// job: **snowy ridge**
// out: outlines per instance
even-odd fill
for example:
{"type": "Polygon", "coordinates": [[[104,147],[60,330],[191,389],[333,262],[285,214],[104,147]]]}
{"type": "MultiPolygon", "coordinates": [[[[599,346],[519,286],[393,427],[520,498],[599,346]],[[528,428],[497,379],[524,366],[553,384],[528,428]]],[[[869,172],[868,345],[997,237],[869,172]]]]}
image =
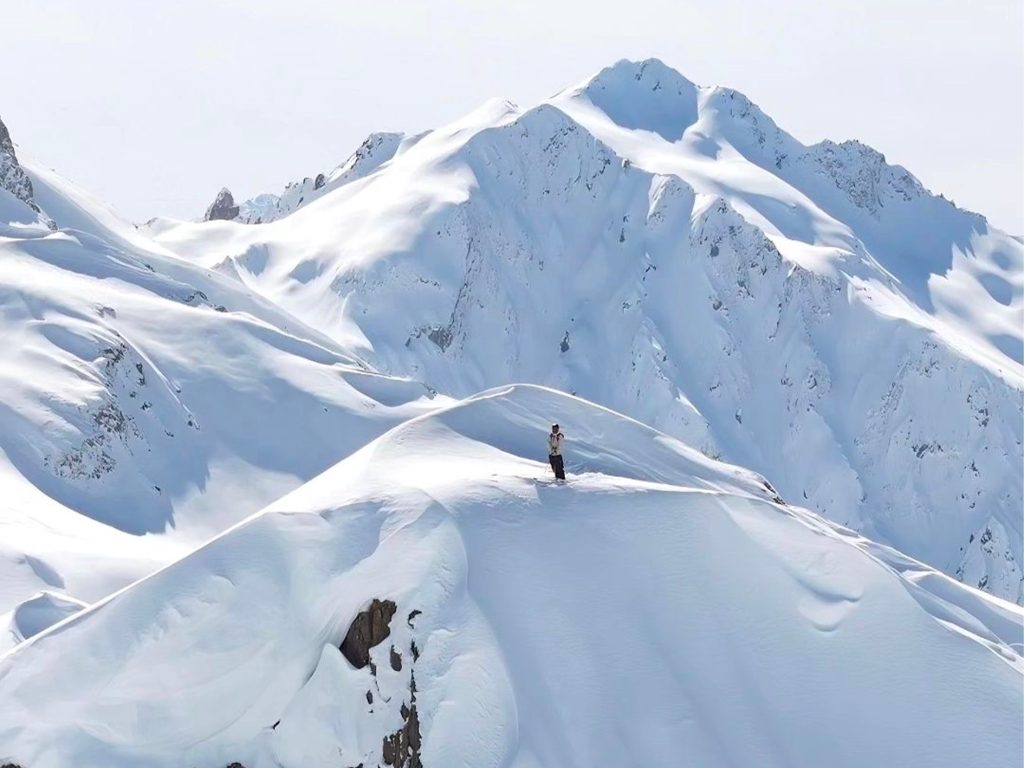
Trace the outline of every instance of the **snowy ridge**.
{"type": "Polygon", "coordinates": [[[989,345],[1020,364],[1024,352],[1020,327],[1023,259],[1019,240],[990,228],[982,216],[961,210],[941,196],[932,196],[905,168],[888,165],[880,153],[858,142],[826,142],[806,147],[782,130],[744,95],[727,88],[698,88],[695,95],[673,96],[662,80],[689,82],[655,60],[639,63],[621,62],[595,77],[589,85],[559,94],[553,101],[629,160],[657,172],[679,174],[701,191],[725,197],[741,214],[775,240],[788,259],[818,272],[834,271],[836,265],[848,274],[878,279],[880,271],[893,281],[892,287],[926,313],[932,322],[948,320],[943,334],[951,343],[964,333],[975,336],[961,346],[961,354],[976,354],[972,347],[989,345]],[[618,72],[626,85],[604,98],[609,103],[633,103],[649,90],[667,100],[683,100],[689,117],[673,128],[682,132],[674,142],[650,141],[649,133],[668,130],[655,120],[625,132],[612,115],[594,107],[593,84],[606,81],[608,72],[618,72]]]}
{"type": "Polygon", "coordinates": [[[54,174],[32,168],[37,196],[65,229],[20,229],[0,242],[0,326],[9,342],[0,353],[0,481],[5,493],[0,509],[0,613],[11,611],[42,589],[75,600],[93,601],[171,561],[323,470],[393,425],[436,404],[432,391],[417,382],[380,375],[325,337],[230,280],[176,259],[54,174]]]}
{"type": "Polygon", "coordinates": [[[859,143],[800,145],[743,96],[727,89],[697,87],[662,64],[622,62],[531,110],[497,101],[416,141],[367,178],[346,185],[268,227],[173,227],[158,235],[165,247],[230,274],[387,372],[416,378],[456,397],[518,379],[553,386],[616,408],[718,456],[761,471],[790,498],[998,595],[1021,601],[1022,386],[1021,341],[1024,252],[1019,242],[924,190],[912,176],[859,143]]]}
{"type": "Polygon", "coordinates": [[[401,425],[315,480],[185,559],[21,645],[0,660],[0,700],[21,702],[0,721],[0,756],[32,766],[220,766],[235,761],[257,768],[344,765],[621,765],[635,759],[659,765],[666,757],[705,766],[756,765],[1009,764],[1022,738],[1020,645],[1021,610],[958,585],[903,559],[904,576],[884,565],[863,540],[801,510],[778,505],[757,475],[712,460],[627,418],[550,390],[519,386],[493,391],[401,425]],[[532,445],[553,412],[574,437],[571,484],[552,487],[532,445]],[[371,611],[388,631],[371,633],[371,645],[350,642],[360,611],[371,611]],[[872,738],[849,739],[849,712],[872,738]],[[61,702],[51,699],[54,678],[67,682],[61,702]]]}
{"type": "Polygon", "coordinates": [[[239,212],[229,218],[248,224],[268,223],[288,215],[303,205],[316,199],[344,184],[364,177],[392,158],[398,150],[405,135],[397,133],[374,133],[369,136],[345,162],[329,174],[319,173],[314,178],[306,177],[300,182],[290,182],[280,196],[266,192],[239,204],[239,212]]]}

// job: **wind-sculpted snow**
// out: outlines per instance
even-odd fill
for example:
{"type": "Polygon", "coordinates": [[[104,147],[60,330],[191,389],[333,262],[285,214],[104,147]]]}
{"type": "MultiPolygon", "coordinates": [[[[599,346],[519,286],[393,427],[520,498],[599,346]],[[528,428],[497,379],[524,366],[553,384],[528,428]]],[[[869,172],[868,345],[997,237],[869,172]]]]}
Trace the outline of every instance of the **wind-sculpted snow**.
{"type": "Polygon", "coordinates": [[[62,594],[46,591],[41,591],[16,606],[5,614],[0,614],[0,654],[4,653],[18,644],[83,609],[87,604],[62,594]]]}
{"type": "Polygon", "coordinates": [[[664,434],[576,398],[534,386],[498,389],[405,423],[179,562],[21,644],[0,660],[0,758],[35,768],[147,766],[218,768],[236,762],[255,768],[376,765],[591,766],[690,764],[705,766],[1011,765],[1022,739],[1020,609],[972,590],[803,510],[777,503],[765,481],[748,471],[713,461],[664,434]],[[541,457],[544,426],[557,414],[568,437],[569,484],[553,485],[541,457]],[[352,637],[362,637],[368,663],[356,657],[352,637]]]}
{"type": "Polygon", "coordinates": [[[161,227],[159,241],[169,249],[223,272],[295,314],[380,370],[420,380],[458,398],[509,381],[530,381],[581,394],[772,479],[782,494],[984,589],[1015,601],[1022,600],[1022,307],[1024,252],[1020,242],[925,190],[912,175],[856,141],[802,146],[735,90],[697,87],[659,62],[622,63],[532,109],[495,101],[456,122],[409,142],[385,164],[267,226],[184,225],[161,227]]]}

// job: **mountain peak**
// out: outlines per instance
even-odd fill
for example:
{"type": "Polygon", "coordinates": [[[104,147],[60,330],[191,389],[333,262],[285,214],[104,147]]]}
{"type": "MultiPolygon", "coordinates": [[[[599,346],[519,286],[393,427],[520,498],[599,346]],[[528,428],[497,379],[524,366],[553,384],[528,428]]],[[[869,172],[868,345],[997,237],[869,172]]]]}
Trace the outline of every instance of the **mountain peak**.
{"type": "Polygon", "coordinates": [[[204,216],[204,221],[219,220],[234,220],[239,214],[239,207],[235,204],[233,196],[229,189],[224,186],[218,193],[214,200],[208,208],[204,216]]]}
{"type": "Polygon", "coordinates": [[[679,72],[666,64],[661,59],[651,57],[643,60],[622,59],[603,69],[589,81],[593,83],[599,83],[604,84],[623,81],[635,81],[643,85],[648,84],[653,87],[658,84],[671,90],[671,86],[682,87],[695,87],[693,83],[679,72]]]}
{"type": "Polygon", "coordinates": [[[569,97],[586,100],[603,112],[617,124],[625,128],[648,131],[657,134],[667,141],[674,142],[680,139],[683,132],[697,120],[697,86],[678,72],[657,59],[652,58],[641,61],[622,60],[602,70],[583,84],[569,92],[569,97]]]}

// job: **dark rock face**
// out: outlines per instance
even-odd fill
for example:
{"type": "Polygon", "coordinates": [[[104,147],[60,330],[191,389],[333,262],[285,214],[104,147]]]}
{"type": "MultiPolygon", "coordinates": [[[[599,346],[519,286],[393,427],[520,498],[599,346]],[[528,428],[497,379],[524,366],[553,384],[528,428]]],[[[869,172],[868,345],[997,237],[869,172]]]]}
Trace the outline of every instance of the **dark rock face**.
{"type": "Polygon", "coordinates": [[[13,143],[8,130],[0,119],[0,189],[4,189],[23,202],[29,205],[38,212],[38,208],[33,201],[33,189],[31,181],[27,174],[18,161],[13,143]]]}
{"type": "Polygon", "coordinates": [[[429,339],[443,351],[451,344],[452,338],[452,334],[450,328],[432,328],[427,334],[429,339]]]}
{"type": "Polygon", "coordinates": [[[423,768],[420,755],[421,741],[420,727],[415,699],[415,690],[413,690],[412,703],[408,706],[403,703],[401,711],[404,721],[403,726],[383,740],[382,756],[386,764],[395,768],[423,768]]]}
{"type": "MultiPolygon", "coordinates": [[[[400,711],[403,722],[398,729],[383,736],[381,746],[381,759],[383,764],[395,768],[422,768],[421,752],[422,740],[417,704],[417,689],[415,679],[415,664],[419,656],[414,640],[410,639],[409,646],[413,661],[407,664],[403,662],[403,653],[392,643],[387,651],[391,668],[396,672],[408,669],[408,694],[393,698],[381,693],[382,705],[401,702],[400,711]]],[[[356,668],[368,667],[379,691],[378,668],[370,659],[370,650],[391,636],[391,621],[397,611],[397,605],[391,600],[373,599],[371,603],[355,616],[340,647],[342,654],[356,668]]],[[[367,705],[372,709],[375,699],[371,691],[367,690],[365,694],[367,705]]],[[[411,629],[413,619],[422,612],[415,610],[408,614],[407,623],[411,629]]],[[[396,637],[402,635],[403,630],[399,624],[396,637]]]]}
{"type": "Polygon", "coordinates": [[[365,668],[370,662],[369,650],[390,636],[390,622],[398,607],[393,601],[374,599],[369,606],[358,614],[353,621],[340,647],[342,654],[355,668],[365,668]]]}
{"type": "Polygon", "coordinates": [[[207,210],[204,217],[204,221],[219,220],[233,220],[239,216],[239,208],[235,203],[231,192],[226,188],[222,188],[207,210]]]}
{"type": "MultiPolygon", "coordinates": [[[[384,737],[382,744],[382,757],[385,764],[394,768],[422,768],[421,751],[422,741],[417,706],[417,690],[415,674],[415,664],[419,656],[414,640],[410,640],[410,645],[413,661],[409,668],[408,705],[404,699],[399,710],[404,724],[394,732],[384,737]]],[[[390,650],[392,668],[396,671],[401,670],[401,654],[392,646],[390,650]]],[[[410,613],[407,620],[411,627],[412,619],[421,612],[417,610],[410,613]]]]}

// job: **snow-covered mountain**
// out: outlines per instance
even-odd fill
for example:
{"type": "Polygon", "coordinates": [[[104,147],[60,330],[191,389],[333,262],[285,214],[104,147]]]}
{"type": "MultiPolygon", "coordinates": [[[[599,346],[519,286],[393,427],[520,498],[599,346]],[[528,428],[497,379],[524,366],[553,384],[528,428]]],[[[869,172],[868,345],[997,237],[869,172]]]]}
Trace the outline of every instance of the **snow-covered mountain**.
{"type": "Polygon", "coordinates": [[[925,190],[912,175],[856,141],[802,146],[742,95],[728,89],[697,87],[658,61],[623,62],[529,110],[496,101],[449,126],[403,142],[385,163],[267,225],[162,223],[157,236],[164,247],[240,281],[388,374],[410,376],[459,398],[513,380],[554,386],[612,407],[719,456],[764,473],[788,498],[931,563],[949,574],[1016,602],[1022,598],[1022,304],[1024,253],[1021,242],[925,190]]]}
{"type": "Polygon", "coordinates": [[[0,137],[0,376],[0,763],[29,768],[289,768],[468,765],[536,768],[690,764],[708,766],[1012,765],[1024,739],[1022,565],[1024,245],[926,189],[909,173],[858,142],[801,144],[737,92],[696,86],[658,61],[621,62],[529,109],[496,100],[451,124],[420,135],[374,134],[338,169],[239,204],[225,188],[200,223],[157,218],[139,228],[0,137]],[[548,484],[543,433],[556,420],[568,436],[569,486],[548,484]]]}
{"type": "Polygon", "coordinates": [[[400,425],[310,483],[173,565],[16,648],[0,661],[0,756],[33,768],[76,766],[225,766],[323,768],[330,766],[558,766],[684,765],[719,766],[1012,765],[1023,737],[1019,611],[800,510],[773,502],[771,489],[757,475],[717,462],[628,418],[550,390],[510,386],[400,425]],[[572,484],[552,485],[536,455],[537,428],[555,412],[573,437],[572,484]]]}
{"type": "Polygon", "coordinates": [[[169,562],[327,468],[395,424],[436,405],[432,391],[415,381],[381,376],[327,338],[230,280],[185,262],[160,249],[91,198],[52,173],[29,166],[35,199],[62,228],[52,233],[24,203],[0,189],[0,220],[13,223],[0,230],[0,325],[6,342],[0,350],[0,523],[0,615],[40,591],[54,590],[70,599],[94,601],[169,562]]]}

